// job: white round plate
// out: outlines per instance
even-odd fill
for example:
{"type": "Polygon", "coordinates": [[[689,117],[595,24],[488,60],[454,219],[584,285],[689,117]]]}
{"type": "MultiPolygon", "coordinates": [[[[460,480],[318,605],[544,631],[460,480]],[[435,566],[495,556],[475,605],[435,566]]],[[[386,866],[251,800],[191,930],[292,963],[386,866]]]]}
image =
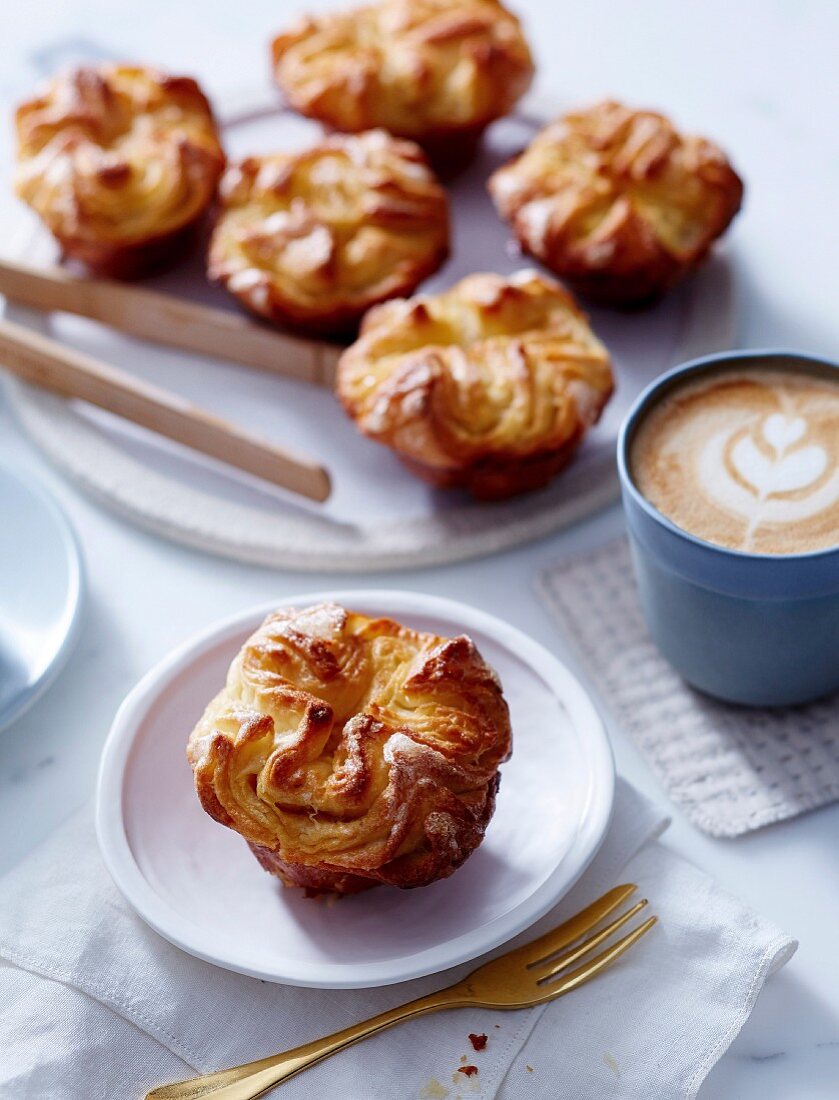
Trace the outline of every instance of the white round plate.
{"type": "MultiPolygon", "coordinates": [[[[170,539],[240,560],[284,568],[365,572],[461,560],[509,548],[575,522],[618,498],[618,485],[614,455],[618,428],[633,399],[655,376],[684,360],[733,346],[731,270],[719,255],[654,308],[633,312],[591,309],[593,327],[613,354],[617,386],[601,422],[589,433],[573,463],[546,489],[497,504],[478,503],[459,492],[434,490],[412,475],[387,449],[361,437],[328,391],[239,366],[136,341],[87,320],[8,306],[10,316],[236,422],[263,437],[312,455],[330,468],[334,493],[324,505],[315,504],[240,474],[108,414],[16,382],[10,389],[27,431],[60,469],[114,511],[170,539]]],[[[453,248],[448,262],[421,289],[438,292],[472,271],[507,273],[532,263],[510,250],[510,232],[495,212],[484,185],[489,174],[528,142],[537,126],[561,108],[529,97],[522,110],[492,126],[477,160],[448,186],[452,206],[453,248]]],[[[254,96],[226,104],[225,142],[232,157],[306,145],[319,132],[313,124],[284,112],[268,98],[254,96]]],[[[206,283],[200,250],[171,271],[146,283],[154,289],[235,310],[231,296],[206,283]]],[[[54,263],[55,247],[49,235],[29,221],[30,233],[19,249],[29,263],[54,263]]]]}
{"type": "Polygon", "coordinates": [[[170,656],[140,682],[119,710],[104,750],[97,792],[97,830],[104,859],[119,889],[143,919],[168,940],[197,957],[235,971],[285,984],[334,988],[357,988],[395,983],[445,969],[486,952],[524,930],[556,904],[592,859],[608,827],[614,792],[614,768],[609,744],[597,711],[575,678],[542,646],[496,618],[454,601],[399,591],[345,591],[301,596],[278,605],[303,605],[329,599],[371,615],[390,615],[413,627],[446,635],[467,632],[501,677],[511,710],[515,751],[503,768],[496,810],[482,845],[451,878],[409,892],[383,886],[331,904],[286,887],[262,870],[242,839],[204,814],[197,799],[185,753],[187,737],[206,704],[223,683],[229,662],[247,637],[277,603],[247,611],[212,628],[170,656]]]}
{"type": "Polygon", "coordinates": [[[77,542],[66,518],[47,491],[32,479],[25,480],[0,465],[0,639],[0,730],[20,717],[46,689],[63,666],[75,640],[82,598],[83,574],[77,542]]]}

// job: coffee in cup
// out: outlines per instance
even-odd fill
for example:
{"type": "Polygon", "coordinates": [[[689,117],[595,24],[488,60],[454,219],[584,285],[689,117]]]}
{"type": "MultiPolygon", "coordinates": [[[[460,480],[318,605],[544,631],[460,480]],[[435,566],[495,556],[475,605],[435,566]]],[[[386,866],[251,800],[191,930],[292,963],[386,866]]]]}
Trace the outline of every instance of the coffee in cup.
{"type": "Polygon", "coordinates": [[[631,477],[643,495],[678,527],[706,541],[741,552],[779,555],[805,553],[839,544],[839,380],[804,370],[755,369],[716,370],[673,387],[648,411],[636,430],[629,457],[631,477]]]}
{"type": "Polygon", "coordinates": [[[728,352],[684,364],[656,380],[638,397],[621,427],[617,454],[622,496],[641,608],[652,640],[688,683],[715,697],[740,704],[775,706],[801,703],[839,691],[839,364],[788,351],[728,352]]]}

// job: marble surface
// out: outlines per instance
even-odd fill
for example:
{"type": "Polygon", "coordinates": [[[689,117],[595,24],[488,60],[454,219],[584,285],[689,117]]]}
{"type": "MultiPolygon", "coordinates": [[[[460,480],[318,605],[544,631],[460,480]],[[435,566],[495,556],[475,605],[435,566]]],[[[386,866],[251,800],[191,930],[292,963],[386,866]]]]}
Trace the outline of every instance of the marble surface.
{"type": "MultiPolygon", "coordinates": [[[[653,0],[619,5],[602,0],[573,5],[555,0],[517,0],[537,47],[541,86],[568,104],[610,94],[667,109],[684,125],[705,131],[730,149],[749,186],[746,207],[732,234],[743,346],[783,345],[830,355],[839,347],[839,323],[835,308],[835,228],[826,232],[839,184],[839,153],[835,138],[836,67],[833,49],[839,33],[839,7],[828,0],[709,0],[688,6],[653,0]]],[[[250,603],[345,583],[337,574],[296,575],[238,566],[163,543],[108,515],[67,485],[22,436],[0,397],[0,460],[42,477],[62,503],[80,535],[87,563],[89,597],[78,647],[49,693],[0,739],[0,873],[10,868],[92,794],[100,748],[118,702],[141,674],[186,635],[250,603]]],[[[839,806],[733,841],[713,840],[693,829],[676,810],[667,842],[802,941],[791,965],[769,983],[752,1017],[702,1089],[701,1100],[827,1100],[839,1095],[839,957],[835,939],[839,902],[839,806]]],[[[84,57],[111,56],[146,59],[200,75],[215,98],[267,78],[265,44],[272,30],[302,3],[255,0],[239,7],[164,3],[160,0],[44,0],[36,6],[4,4],[0,10],[0,97],[4,113],[42,74],[84,57]]],[[[358,586],[396,585],[462,599],[507,618],[567,659],[568,649],[533,590],[536,571],[564,555],[618,533],[623,521],[615,508],[570,531],[500,557],[434,570],[353,579],[358,586]]],[[[611,729],[619,771],[663,806],[667,801],[627,737],[611,729]]],[[[15,205],[6,197],[10,135],[6,127],[0,136],[0,223],[6,248],[16,225],[15,205]]]]}

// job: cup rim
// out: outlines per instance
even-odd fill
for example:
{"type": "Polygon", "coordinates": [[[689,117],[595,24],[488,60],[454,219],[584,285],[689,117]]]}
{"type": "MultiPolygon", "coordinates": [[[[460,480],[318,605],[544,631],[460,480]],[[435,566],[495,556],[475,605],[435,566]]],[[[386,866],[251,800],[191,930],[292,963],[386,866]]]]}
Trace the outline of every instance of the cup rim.
{"type": "Polygon", "coordinates": [[[754,349],[736,349],[710,354],[680,363],[656,378],[638,395],[625,415],[618,434],[617,459],[619,475],[622,487],[649,518],[671,533],[703,551],[715,551],[739,561],[755,561],[781,563],[787,561],[800,562],[824,559],[839,552],[839,543],[809,551],[779,554],[737,550],[699,537],[677,525],[646,498],[635,483],[630,471],[628,453],[632,435],[641,416],[655,401],[662,390],[672,385],[675,379],[701,373],[707,368],[728,363],[734,368],[739,364],[747,365],[757,359],[780,358],[793,359],[839,371],[839,362],[822,356],[787,348],[758,348],[754,349]]]}

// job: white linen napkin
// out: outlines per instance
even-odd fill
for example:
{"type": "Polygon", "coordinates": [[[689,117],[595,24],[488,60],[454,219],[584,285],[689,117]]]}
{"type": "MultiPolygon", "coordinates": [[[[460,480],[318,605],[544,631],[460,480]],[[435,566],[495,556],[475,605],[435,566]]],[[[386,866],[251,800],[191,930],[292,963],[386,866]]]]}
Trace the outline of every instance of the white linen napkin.
{"type": "MultiPolygon", "coordinates": [[[[668,822],[636,791],[619,780],[613,821],[600,852],[568,897],[521,940],[557,924],[618,882],[635,881],[661,922],[605,975],[549,1006],[515,1012],[456,1010],[413,1020],[355,1046],[284,1084],[276,1094],[288,1100],[437,1100],[554,1098],[561,1080],[563,1100],[651,1100],[693,1096],[748,1017],[765,979],[791,957],[797,944],[658,841],[668,822]],[[487,1034],[486,1049],[474,1051],[468,1034],[487,1034]],[[477,1074],[460,1073],[463,1066],[476,1066],[477,1074]]],[[[99,858],[90,811],[86,809],[0,882],[0,1099],[5,1100],[86,1100],[141,1097],[152,1086],[251,1060],[310,1040],[454,981],[476,964],[397,986],[357,991],[321,991],[280,986],[224,971],[186,955],[152,932],[119,895],[99,858]]]]}

